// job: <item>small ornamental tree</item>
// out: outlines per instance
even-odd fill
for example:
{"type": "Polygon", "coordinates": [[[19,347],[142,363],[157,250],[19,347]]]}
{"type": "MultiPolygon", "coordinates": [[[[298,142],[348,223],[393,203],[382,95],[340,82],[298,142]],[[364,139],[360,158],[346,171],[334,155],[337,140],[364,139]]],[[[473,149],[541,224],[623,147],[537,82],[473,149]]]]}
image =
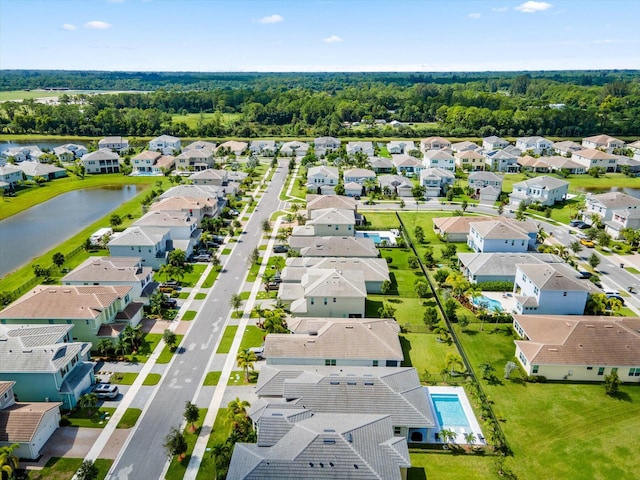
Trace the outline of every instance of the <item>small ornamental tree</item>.
{"type": "Polygon", "coordinates": [[[81,465],[79,469],[77,470],[75,478],[78,480],[94,480],[98,477],[99,471],[92,460],[84,460],[81,465]]]}
{"type": "Polygon", "coordinates": [[[618,375],[616,371],[612,371],[611,374],[605,376],[604,380],[605,390],[607,395],[611,396],[615,396],[619,393],[619,389],[621,382],[618,375]]]}
{"type": "Polygon", "coordinates": [[[163,335],[163,339],[165,343],[169,347],[171,351],[175,351],[177,344],[177,336],[174,332],[169,329],[165,329],[163,335]]]}
{"type": "Polygon", "coordinates": [[[169,457],[178,456],[181,461],[184,457],[188,447],[186,440],[183,434],[180,430],[175,427],[172,427],[170,432],[165,438],[163,445],[167,454],[169,457]]]}
{"type": "Polygon", "coordinates": [[[183,413],[183,416],[188,424],[190,425],[191,432],[196,432],[196,424],[200,417],[200,413],[197,405],[187,401],[185,405],[185,409],[183,413]]]}

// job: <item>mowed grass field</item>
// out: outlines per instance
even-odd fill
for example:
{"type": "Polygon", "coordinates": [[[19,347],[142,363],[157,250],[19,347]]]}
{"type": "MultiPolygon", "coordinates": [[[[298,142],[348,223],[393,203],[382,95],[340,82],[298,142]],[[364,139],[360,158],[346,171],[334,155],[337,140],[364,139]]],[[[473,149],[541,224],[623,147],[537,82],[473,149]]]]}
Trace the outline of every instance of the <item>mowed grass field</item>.
{"type": "MultiPolygon", "coordinates": [[[[172,115],[172,124],[185,123],[190,128],[196,128],[201,118],[204,123],[210,123],[216,115],[216,113],[191,113],[184,115],[172,115]]],[[[222,123],[225,125],[240,118],[241,114],[237,113],[222,113],[222,123]]]]}

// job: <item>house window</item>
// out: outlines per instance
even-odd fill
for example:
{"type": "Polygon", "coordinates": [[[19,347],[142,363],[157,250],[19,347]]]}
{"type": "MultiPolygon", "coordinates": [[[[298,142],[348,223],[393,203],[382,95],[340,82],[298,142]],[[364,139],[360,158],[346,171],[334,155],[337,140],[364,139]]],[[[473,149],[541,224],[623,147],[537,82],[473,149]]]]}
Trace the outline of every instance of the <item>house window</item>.
{"type": "Polygon", "coordinates": [[[533,365],[532,368],[532,374],[537,374],[539,370],[539,366],[537,365],[533,365]]]}
{"type": "Polygon", "coordinates": [[[394,436],[400,436],[401,434],[401,427],[397,426],[394,426],[394,436]]]}
{"type": "Polygon", "coordinates": [[[325,359],[325,366],[336,366],[336,359],[325,359]]]}
{"type": "Polygon", "coordinates": [[[328,304],[328,300],[325,296],[323,304],[326,305],[328,304]]]}
{"type": "Polygon", "coordinates": [[[313,305],[314,305],[314,299],[312,296],[310,299],[310,304],[313,305]]]}
{"type": "Polygon", "coordinates": [[[604,375],[605,367],[599,367],[598,370],[598,376],[600,376],[604,375]]]}
{"type": "Polygon", "coordinates": [[[563,296],[567,297],[565,296],[567,296],[567,292],[565,292],[567,291],[563,292],[563,296]]]}
{"type": "Polygon", "coordinates": [[[640,376],[640,367],[636,367],[638,368],[631,368],[629,371],[629,376],[640,376]]]}
{"type": "Polygon", "coordinates": [[[379,365],[379,361],[377,360],[373,360],[372,362],[372,366],[374,367],[378,367],[379,365]]]}
{"type": "Polygon", "coordinates": [[[592,366],[588,366],[587,368],[588,372],[589,370],[593,370],[593,367],[592,366]]]}
{"type": "Polygon", "coordinates": [[[527,360],[525,356],[521,351],[519,354],[519,358],[524,366],[528,365],[527,364],[527,360]]]}

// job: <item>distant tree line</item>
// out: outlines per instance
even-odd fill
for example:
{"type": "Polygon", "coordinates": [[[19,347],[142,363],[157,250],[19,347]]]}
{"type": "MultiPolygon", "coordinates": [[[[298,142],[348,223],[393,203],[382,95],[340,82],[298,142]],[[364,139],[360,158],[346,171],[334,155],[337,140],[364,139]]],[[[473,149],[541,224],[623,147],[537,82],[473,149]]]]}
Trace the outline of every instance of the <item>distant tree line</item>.
{"type": "Polygon", "coordinates": [[[269,74],[132,73],[122,72],[46,72],[4,71],[0,74],[0,90],[52,86],[79,89],[121,89],[150,91],[106,95],[62,94],[59,105],[40,104],[32,100],[0,103],[0,132],[5,133],[33,133],[67,135],[111,135],[146,136],[164,133],[180,136],[221,137],[225,136],[254,137],[271,135],[288,136],[344,135],[349,133],[344,122],[362,122],[372,127],[358,130],[356,136],[486,136],[490,135],[517,136],[541,135],[576,137],[602,132],[617,135],[637,135],[640,130],[640,75],[634,71],[510,73],[404,74],[395,73],[269,74]],[[173,120],[173,115],[189,113],[202,114],[195,126],[173,120]],[[397,128],[377,124],[375,120],[397,120],[405,124],[397,128]],[[231,121],[224,119],[227,113],[236,114],[231,121]]]}

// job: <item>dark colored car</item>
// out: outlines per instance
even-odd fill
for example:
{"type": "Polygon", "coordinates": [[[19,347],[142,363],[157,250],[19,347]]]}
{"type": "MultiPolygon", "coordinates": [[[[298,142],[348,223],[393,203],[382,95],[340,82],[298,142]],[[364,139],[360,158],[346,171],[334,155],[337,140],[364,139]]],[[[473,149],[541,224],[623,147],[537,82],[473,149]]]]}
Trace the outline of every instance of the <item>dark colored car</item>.
{"type": "Polygon", "coordinates": [[[288,247],[284,245],[277,245],[273,247],[273,252],[276,253],[287,253],[288,251],[288,247]]]}
{"type": "Polygon", "coordinates": [[[582,279],[588,279],[592,277],[594,275],[590,272],[586,271],[579,271],[578,273],[582,279]]]}
{"type": "Polygon", "coordinates": [[[163,308],[172,309],[177,307],[177,300],[173,298],[168,298],[163,301],[162,306],[163,308]]]}

